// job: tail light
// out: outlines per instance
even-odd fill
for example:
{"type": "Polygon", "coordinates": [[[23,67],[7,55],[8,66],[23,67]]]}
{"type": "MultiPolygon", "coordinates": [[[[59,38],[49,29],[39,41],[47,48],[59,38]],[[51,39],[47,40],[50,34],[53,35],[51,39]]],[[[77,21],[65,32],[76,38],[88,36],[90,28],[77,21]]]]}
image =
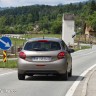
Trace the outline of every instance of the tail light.
{"type": "Polygon", "coordinates": [[[26,54],[24,52],[20,52],[19,55],[20,58],[25,59],[26,59],[26,54]]]}
{"type": "Polygon", "coordinates": [[[63,59],[65,56],[65,52],[60,52],[57,57],[59,59],[63,59]]]}

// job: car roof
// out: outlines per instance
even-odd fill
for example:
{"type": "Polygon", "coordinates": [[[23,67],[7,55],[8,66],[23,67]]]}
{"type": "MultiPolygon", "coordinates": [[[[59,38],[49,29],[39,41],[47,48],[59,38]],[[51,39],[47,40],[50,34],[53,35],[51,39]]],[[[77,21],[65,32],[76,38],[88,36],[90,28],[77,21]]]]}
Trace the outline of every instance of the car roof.
{"type": "Polygon", "coordinates": [[[45,40],[52,41],[61,42],[63,40],[59,38],[49,37],[40,37],[38,38],[34,38],[28,39],[27,43],[29,40],[29,42],[32,41],[45,40]]]}

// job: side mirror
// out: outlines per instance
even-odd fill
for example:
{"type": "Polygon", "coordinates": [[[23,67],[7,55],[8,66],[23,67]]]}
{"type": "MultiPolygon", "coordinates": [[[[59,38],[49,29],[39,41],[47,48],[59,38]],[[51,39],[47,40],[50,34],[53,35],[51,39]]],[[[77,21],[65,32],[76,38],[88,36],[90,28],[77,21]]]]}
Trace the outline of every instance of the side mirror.
{"type": "Polygon", "coordinates": [[[75,52],[75,50],[73,49],[68,49],[68,52],[71,53],[75,52]]]}

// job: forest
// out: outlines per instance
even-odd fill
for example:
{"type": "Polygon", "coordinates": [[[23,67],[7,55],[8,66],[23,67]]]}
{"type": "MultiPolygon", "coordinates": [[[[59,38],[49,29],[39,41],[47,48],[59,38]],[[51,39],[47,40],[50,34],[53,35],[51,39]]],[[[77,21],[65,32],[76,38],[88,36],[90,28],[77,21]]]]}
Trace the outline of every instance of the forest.
{"type": "Polygon", "coordinates": [[[72,3],[64,5],[62,4],[58,4],[57,6],[41,5],[24,6],[20,7],[15,7],[7,8],[0,10],[0,34],[9,33],[16,34],[33,33],[39,32],[40,33],[47,33],[60,34],[62,30],[62,18],[63,14],[74,14],[75,16],[75,31],[78,32],[84,32],[85,25],[86,26],[90,26],[94,29],[92,30],[96,30],[96,1],[92,0],[89,0],[89,1],[77,3],[72,3]]]}

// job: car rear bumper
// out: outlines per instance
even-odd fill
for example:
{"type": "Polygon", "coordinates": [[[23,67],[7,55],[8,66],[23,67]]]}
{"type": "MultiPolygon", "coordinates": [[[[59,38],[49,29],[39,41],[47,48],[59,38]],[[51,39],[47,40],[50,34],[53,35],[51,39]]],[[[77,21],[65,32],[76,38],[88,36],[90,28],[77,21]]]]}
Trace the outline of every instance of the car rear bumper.
{"type": "Polygon", "coordinates": [[[21,74],[29,75],[38,74],[55,74],[53,75],[57,74],[61,74],[59,72],[54,70],[55,71],[51,70],[25,70],[27,71],[23,70],[19,70],[17,71],[21,74]]]}
{"type": "Polygon", "coordinates": [[[66,73],[67,67],[67,60],[65,59],[61,59],[63,60],[59,60],[51,62],[46,62],[46,64],[43,62],[36,63],[38,62],[36,62],[32,63],[34,62],[22,61],[22,63],[20,59],[20,63],[18,60],[18,72],[21,74],[52,74],[50,73],[55,74],[61,74],[66,73]]]}

